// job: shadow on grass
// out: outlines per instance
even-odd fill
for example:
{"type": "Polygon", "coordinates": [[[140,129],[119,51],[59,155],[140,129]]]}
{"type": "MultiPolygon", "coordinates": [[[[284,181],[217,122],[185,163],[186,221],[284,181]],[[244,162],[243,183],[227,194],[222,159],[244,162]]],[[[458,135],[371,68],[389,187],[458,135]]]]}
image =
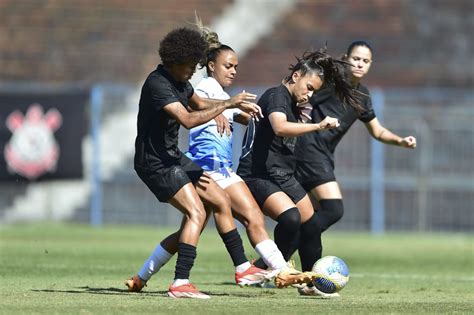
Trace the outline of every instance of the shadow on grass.
{"type": "Polygon", "coordinates": [[[163,296],[163,297],[167,296],[167,291],[145,291],[138,293],[128,292],[128,289],[123,289],[111,287],[107,288],[94,288],[86,286],[82,287],[77,287],[73,289],[68,290],[46,289],[34,289],[30,291],[34,292],[57,293],[83,294],[90,294],[113,295],[130,295],[151,296],[163,296]]]}
{"type": "MultiPolygon", "coordinates": [[[[161,297],[168,298],[167,291],[150,291],[146,290],[139,293],[128,292],[128,289],[123,289],[111,287],[107,288],[95,288],[84,286],[68,290],[50,289],[35,289],[29,290],[33,292],[52,293],[82,294],[114,295],[124,296],[124,295],[145,297],[149,296],[156,297],[161,297]]],[[[228,292],[202,291],[204,293],[208,294],[212,296],[227,297],[234,297],[257,298],[263,295],[271,295],[275,294],[272,290],[268,290],[256,288],[250,292],[228,292]]],[[[235,286],[235,283],[229,283],[234,286],[235,286]]],[[[225,282],[224,285],[228,285],[225,282]]]]}

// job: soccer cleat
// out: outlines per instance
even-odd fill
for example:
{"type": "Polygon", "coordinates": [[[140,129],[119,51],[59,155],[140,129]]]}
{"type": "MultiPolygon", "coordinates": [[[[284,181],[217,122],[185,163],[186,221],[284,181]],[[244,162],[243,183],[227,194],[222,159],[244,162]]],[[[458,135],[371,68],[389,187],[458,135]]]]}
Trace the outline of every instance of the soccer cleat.
{"type": "Polygon", "coordinates": [[[317,276],[317,274],[310,272],[302,272],[294,268],[294,262],[290,261],[287,266],[278,273],[275,277],[274,281],[275,285],[279,288],[284,288],[291,285],[304,284],[311,283],[317,276]]]}
{"type": "Polygon", "coordinates": [[[240,286],[247,286],[254,285],[262,283],[267,280],[268,280],[269,272],[265,270],[259,268],[253,265],[247,269],[247,270],[241,273],[237,272],[235,274],[235,279],[236,283],[240,286]]]}
{"type": "Polygon", "coordinates": [[[256,285],[256,286],[264,289],[275,289],[277,288],[273,281],[265,281],[263,282],[256,285]]]}
{"type": "Polygon", "coordinates": [[[339,298],[340,294],[336,292],[337,293],[325,293],[319,290],[314,286],[303,285],[298,287],[298,291],[300,295],[305,296],[318,296],[322,298],[328,299],[333,298],[339,298]]]}
{"type": "Polygon", "coordinates": [[[138,275],[134,275],[133,277],[125,281],[125,285],[128,287],[128,291],[131,292],[141,292],[142,288],[146,286],[146,282],[139,277],[138,275]]]}
{"type": "Polygon", "coordinates": [[[210,296],[199,291],[193,284],[189,283],[183,285],[172,287],[174,286],[170,286],[168,292],[168,296],[174,298],[187,298],[206,299],[210,299],[210,296]]]}

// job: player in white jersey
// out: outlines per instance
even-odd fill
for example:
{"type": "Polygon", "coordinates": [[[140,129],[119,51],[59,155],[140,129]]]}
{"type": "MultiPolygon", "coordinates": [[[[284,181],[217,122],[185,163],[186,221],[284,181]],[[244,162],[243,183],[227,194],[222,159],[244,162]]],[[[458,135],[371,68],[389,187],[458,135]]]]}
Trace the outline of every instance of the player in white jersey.
{"type": "MultiPolygon", "coordinates": [[[[285,287],[292,284],[312,282],[316,275],[311,272],[303,273],[288,265],[274,241],[270,239],[264,225],[264,216],[244,181],[232,170],[232,128],[234,121],[246,124],[251,120],[251,116],[237,109],[224,110],[220,118],[190,129],[189,150],[186,154],[192,161],[200,166],[230,197],[233,216],[245,226],[250,242],[255,249],[272,271],[270,275],[275,277],[275,283],[277,287],[285,287]]],[[[209,42],[215,41],[215,46],[208,51],[206,66],[208,76],[200,81],[194,90],[200,97],[225,100],[230,98],[223,88],[232,85],[238,64],[237,56],[230,46],[219,44],[216,33],[208,32],[203,33],[209,36],[215,36],[214,40],[208,38],[209,42]]],[[[155,250],[138,273],[140,291],[143,285],[175,254],[163,248],[170,248],[169,244],[178,236],[174,233],[165,239],[155,250]]],[[[236,274],[236,282],[240,284],[248,282],[249,275],[238,279],[236,274]]],[[[129,287],[134,286],[131,281],[129,287]]]]}

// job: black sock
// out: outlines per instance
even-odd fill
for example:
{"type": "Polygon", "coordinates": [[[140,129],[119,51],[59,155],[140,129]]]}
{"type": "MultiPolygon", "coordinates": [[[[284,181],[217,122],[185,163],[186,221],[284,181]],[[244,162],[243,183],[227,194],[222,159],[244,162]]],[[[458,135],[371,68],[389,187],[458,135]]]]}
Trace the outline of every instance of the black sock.
{"type": "Polygon", "coordinates": [[[300,233],[301,241],[299,244],[298,249],[301,261],[302,271],[310,271],[317,260],[321,258],[322,250],[321,235],[321,231],[316,214],[314,214],[309,220],[301,224],[300,233]]]}
{"type": "Polygon", "coordinates": [[[189,279],[190,270],[193,267],[194,261],[197,255],[196,247],[192,245],[184,243],[178,243],[178,255],[175,270],[175,279],[189,279]]]}
{"type": "Polygon", "coordinates": [[[296,207],[293,207],[280,214],[277,218],[278,223],[274,231],[274,236],[275,242],[279,249],[282,253],[285,260],[288,261],[296,250],[298,245],[299,233],[301,222],[301,217],[299,211],[296,207]]]}
{"type": "Polygon", "coordinates": [[[320,199],[319,203],[321,207],[316,213],[321,231],[322,233],[342,218],[344,212],[344,208],[343,204],[342,199],[320,199]]]}
{"type": "Polygon", "coordinates": [[[253,264],[257,267],[261,269],[262,269],[266,270],[268,267],[265,263],[261,257],[260,258],[256,260],[253,264]]]}
{"type": "Polygon", "coordinates": [[[243,244],[240,236],[236,228],[233,230],[228,232],[224,234],[220,234],[220,235],[233,262],[234,266],[237,266],[244,263],[248,261],[245,255],[243,244]]]}

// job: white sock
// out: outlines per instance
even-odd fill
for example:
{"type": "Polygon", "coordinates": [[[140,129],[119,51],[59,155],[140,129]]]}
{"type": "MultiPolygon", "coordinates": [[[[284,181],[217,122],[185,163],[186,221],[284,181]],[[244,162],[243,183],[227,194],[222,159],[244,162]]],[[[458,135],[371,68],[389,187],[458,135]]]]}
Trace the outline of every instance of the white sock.
{"type": "Polygon", "coordinates": [[[287,265],[287,263],[284,258],[282,254],[273,240],[267,239],[257,244],[255,247],[256,252],[260,255],[267,266],[268,266],[273,270],[280,270],[284,269],[287,265]]]}
{"type": "Polygon", "coordinates": [[[251,267],[250,261],[249,263],[248,261],[235,267],[236,272],[240,273],[244,272],[249,268],[251,267]]]}
{"type": "Polygon", "coordinates": [[[175,279],[172,285],[172,287],[175,287],[187,284],[190,282],[189,279],[175,279]]]}
{"type": "Polygon", "coordinates": [[[142,280],[147,281],[152,277],[152,275],[159,271],[160,268],[168,262],[173,255],[168,252],[159,244],[150,256],[145,262],[141,269],[138,273],[138,275],[142,280]]]}

